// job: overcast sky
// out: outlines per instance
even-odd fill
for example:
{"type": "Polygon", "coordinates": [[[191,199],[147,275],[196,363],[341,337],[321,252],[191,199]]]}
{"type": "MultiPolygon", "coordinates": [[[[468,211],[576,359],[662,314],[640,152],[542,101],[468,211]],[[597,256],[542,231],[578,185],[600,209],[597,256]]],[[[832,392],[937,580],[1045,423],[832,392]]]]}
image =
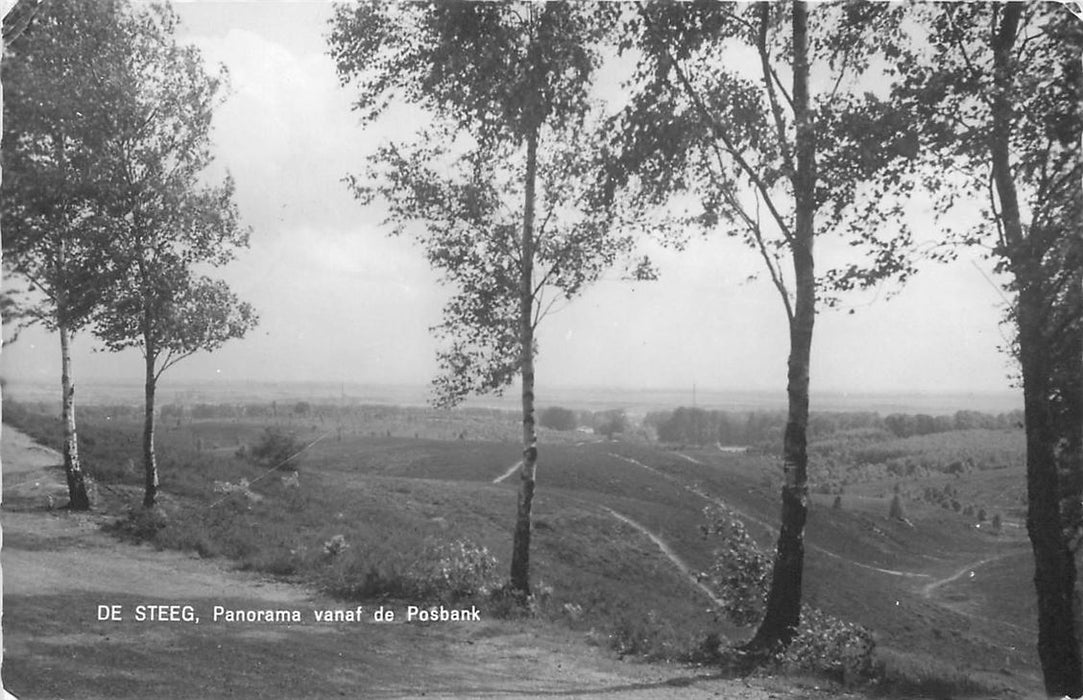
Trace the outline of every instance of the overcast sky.
{"type": "MultiPolygon", "coordinates": [[[[435,345],[427,329],[438,321],[447,292],[439,287],[420,250],[409,240],[389,238],[377,215],[360,207],[340,181],[344,174],[363,171],[364,156],[390,133],[363,130],[350,108],[351,92],[340,87],[325,42],[330,5],[319,2],[194,2],[175,5],[183,21],[181,38],[199,45],[209,63],[228,66],[233,94],[216,115],[215,144],[219,168],[234,175],[241,216],[252,229],[251,248],[222,273],[240,296],[257,307],[262,322],[252,334],[214,354],[189,357],[165,374],[161,384],[223,380],[316,380],[424,385],[433,377],[435,345]]],[[[682,253],[654,249],[663,274],[659,282],[630,284],[613,275],[548,319],[539,333],[539,399],[547,384],[637,388],[784,389],[788,341],[784,310],[766,275],[747,281],[762,266],[734,240],[698,240],[682,253]]],[[[887,300],[887,289],[848,300],[855,313],[824,310],[818,316],[813,348],[812,392],[996,392],[1010,390],[1010,362],[998,348],[1004,344],[1002,296],[988,278],[990,265],[973,255],[951,265],[925,268],[897,297],[887,300]]],[[[55,337],[33,329],[4,351],[0,364],[8,379],[59,380],[59,343],[55,337]]],[[[87,332],[77,336],[76,379],[142,380],[140,355],[93,352],[94,339],[87,332]]],[[[917,227],[932,230],[918,213],[917,227]]],[[[407,133],[409,124],[398,123],[396,133],[407,133]]]]}

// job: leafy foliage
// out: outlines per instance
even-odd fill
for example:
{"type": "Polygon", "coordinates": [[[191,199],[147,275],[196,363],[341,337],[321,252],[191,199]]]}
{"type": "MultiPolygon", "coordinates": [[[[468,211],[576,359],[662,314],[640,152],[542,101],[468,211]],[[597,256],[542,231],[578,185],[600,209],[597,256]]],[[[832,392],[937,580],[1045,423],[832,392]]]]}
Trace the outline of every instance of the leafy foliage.
{"type": "Polygon", "coordinates": [[[425,250],[432,267],[441,273],[441,281],[455,290],[434,333],[444,343],[438,355],[440,374],[434,383],[437,404],[454,405],[471,393],[497,392],[508,386],[523,365],[523,353],[538,351],[531,340],[524,347],[523,324],[533,329],[553,307],[573,297],[632,250],[631,215],[597,206],[596,173],[601,166],[598,111],[587,97],[588,82],[599,60],[594,42],[601,30],[590,7],[563,3],[450,4],[392,6],[375,2],[338,9],[329,42],[343,83],[356,87],[357,108],[368,121],[383,116],[394,98],[424,111],[431,122],[409,143],[384,144],[370,159],[366,175],[346,178],[360,202],[387,206],[387,223],[395,235],[412,235],[425,250]],[[520,235],[526,225],[533,230],[529,250],[520,235]],[[527,140],[536,145],[536,161],[523,145],[527,140]]]}
{"type": "Polygon", "coordinates": [[[176,362],[199,350],[214,351],[228,339],[242,336],[257,320],[250,305],[239,302],[224,283],[192,272],[195,266],[218,267],[234,259],[236,249],[248,246],[248,231],[239,224],[231,179],[218,186],[204,185],[204,172],[212,161],[209,138],[213,111],[220,102],[226,74],[208,75],[198,49],[175,42],[177,16],[168,8],[156,7],[134,17],[125,46],[131,56],[125,67],[123,102],[117,106],[118,134],[114,149],[116,194],[113,199],[107,264],[116,281],[107,291],[106,304],[96,320],[95,332],[111,351],[138,346],[153,369],[155,379],[176,362]]]}
{"type": "MultiPolygon", "coordinates": [[[[771,577],[772,561],[749,535],[743,523],[732,511],[720,505],[713,505],[703,510],[707,523],[701,528],[705,537],[721,538],[721,545],[715,552],[711,568],[701,576],[723,602],[722,612],[735,624],[745,626],[757,624],[762,618],[771,577]]],[[[847,622],[808,606],[803,606],[800,626],[795,637],[784,650],[777,650],[772,663],[848,681],[866,681],[876,677],[878,670],[875,654],[875,641],[870,631],[859,625],[847,622]]]]}
{"type": "Polygon", "coordinates": [[[1083,73],[1079,66],[1083,29],[1066,7],[1054,4],[987,4],[927,7],[919,15],[925,40],[901,62],[904,79],[893,93],[903,109],[920,117],[921,135],[936,168],[926,184],[937,200],[937,212],[947,212],[956,197],[982,197],[986,203],[974,225],[952,232],[954,241],[987,247],[1000,270],[1011,275],[1008,289],[1013,295],[1007,315],[1019,332],[1011,349],[1019,361],[1026,404],[1028,531],[1035,552],[1039,618],[1039,651],[1048,696],[1075,696],[1083,693],[1078,600],[1071,594],[1075,583],[1075,554],[1083,527],[1083,385],[1083,239],[1078,235],[1083,217],[1083,160],[1081,156],[1083,73]]]}
{"type": "MultiPolygon", "coordinates": [[[[109,280],[101,271],[115,182],[111,177],[117,166],[112,156],[119,105],[123,101],[121,70],[127,59],[123,38],[128,18],[121,3],[104,1],[89,9],[79,3],[57,0],[39,11],[23,33],[5,46],[3,61],[4,102],[3,177],[0,212],[4,234],[4,267],[30,286],[31,296],[5,298],[8,302],[21,301],[20,314],[24,320],[75,329],[86,324],[109,280]]],[[[11,319],[14,310],[9,303],[4,319],[11,319]]]]}
{"type": "Polygon", "coordinates": [[[404,5],[392,6],[374,1],[337,8],[329,41],[341,82],[356,85],[356,107],[367,121],[380,116],[393,96],[447,116],[459,127],[471,131],[481,140],[499,140],[509,137],[518,143],[545,122],[559,128],[580,118],[585,104],[588,79],[599,60],[591,41],[600,32],[588,9],[571,3],[553,3],[540,7],[529,3],[404,5]]]}
{"type": "MultiPolygon", "coordinates": [[[[795,244],[795,196],[797,119],[792,96],[779,75],[791,63],[792,43],[785,29],[790,14],[788,4],[733,7],[727,5],[652,3],[622,14],[620,49],[639,52],[630,105],[614,119],[612,178],[620,185],[634,179],[643,197],[658,203],[670,201],[674,193],[686,194],[683,223],[690,227],[737,236],[761,255],[772,281],[791,313],[796,301],[781,258],[795,244]],[[747,68],[747,56],[755,56],[760,65],[747,68]]],[[[819,298],[832,306],[841,303],[841,291],[907,279],[915,271],[910,256],[913,242],[900,209],[911,187],[917,139],[908,121],[877,96],[858,87],[860,78],[874,76],[872,56],[878,50],[877,29],[897,34],[888,16],[838,5],[818,6],[808,22],[814,59],[822,69],[817,81],[832,87],[812,94],[810,131],[815,133],[816,179],[813,203],[817,216],[815,236],[836,235],[846,240],[856,255],[827,269],[816,278],[819,298]]]]}
{"type": "Polygon", "coordinates": [[[595,433],[604,435],[611,440],[615,434],[624,433],[628,426],[628,419],[624,409],[614,409],[611,410],[594,413],[594,429],[595,433]]]}
{"type": "Polygon", "coordinates": [[[474,596],[486,596],[497,589],[501,582],[497,569],[497,561],[486,548],[469,541],[458,539],[453,541],[437,541],[429,543],[420,556],[411,573],[417,587],[417,594],[428,598],[450,602],[474,596]]]}
{"type": "Polygon", "coordinates": [[[300,452],[302,445],[293,434],[288,433],[277,427],[272,426],[266,428],[258,441],[248,449],[247,454],[255,463],[266,468],[273,468],[286,471],[297,471],[297,466],[293,458],[300,452]]]}
{"type": "Polygon", "coordinates": [[[870,630],[854,623],[850,623],[806,605],[802,612],[802,623],[797,635],[785,652],[779,655],[777,659],[783,666],[821,674],[847,683],[864,682],[880,677],[881,669],[876,657],[876,642],[870,630]]]}
{"type": "Polygon", "coordinates": [[[539,423],[544,427],[560,431],[568,431],[575,430],[578,422],[575,412],[569,409],[553,406],[545,409],[540,412],[539,423]]]}
{"type": "Polygon", "coordinates": [[[711,567],[701,577],[714,591],[723,603],[723,612],[736,624],[744,626],[754,624],[761,620],[771,574],[772,560],[762,551],[748,532],[743,522],[729,509],[717,504],[708,507],[703,511],[707,523],[701,527],[704,537],[721,538],[721,544],[715,551],[711,567]]]}

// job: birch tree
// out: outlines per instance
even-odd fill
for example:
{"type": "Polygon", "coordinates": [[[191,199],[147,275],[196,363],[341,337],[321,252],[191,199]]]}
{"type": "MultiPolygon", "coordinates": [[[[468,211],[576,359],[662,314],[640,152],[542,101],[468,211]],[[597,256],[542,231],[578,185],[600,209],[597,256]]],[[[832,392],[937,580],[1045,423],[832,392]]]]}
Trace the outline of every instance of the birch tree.
{"type": "MultiPolygon", "coordinates": [[[[788,414],[784,437],[781,524],[764,618],[746,649],[757,654],[790,643],[800,620],[807,501],[807,434],[812,341],[817,304],[838,304],[840,291],[906,279],[914,270],[907,258],[913,239],[899,216],[902,204],[884,195],[886,184],[905,189],[915,139],[881,100],[854,87],[876,48],[859,29],[863,5],[817,7],[813,21],[806,2],[780,4],[646,3],[622,14],[621,49],[638,59],[629,106],[615,122],[617,158],[610,172],[617,181],[639,180],[644,197],[658,202],[693,199],[684,219],[689,226],[736,235],[759,254],[784,311],[790,338],[787,378],[788,414]],[[817,274],[814,242],[828,233],[848,242],[856,254],[850,261],[817,274]],[[817,82],[809,80],[814,61],[818,64],[817,82]]],[[[870,32],[889,25],[869,26],[870,32]]]]}
{"type": "Polygon", "coordinates": [[[442,374],[434,381],[437,404],[451,406],[469,394],[499,391],[520,377],[523,451],[510,577],[512,590],[524,597],[529,594],[529,551],[538,454],[535,421],[535,378],[536,330],[551,305],[572,298],[631,248],[630,238],[619,233],[622,218],[605,216],[590,185],[597,149],[588,86],[599,61],[593,45],[601,30],[592,7],[567,3],[459,3],[394,6],[375,3],[337,8],[329,43],[343,82],[357,89],[357,108],[370,122],[397,101],[423,110],[433,125],[419,131],[413,143],[387,145],[373,156],[367,176],[349,180],[363,202],[383,201],[395,232],[413,234],[426,251],[430,263],[455,290],[434,333],[445,343],[438,357],[442,374]]]}
{"type": "Polygon", "coordinates": [[[196,48],[175,42],[177,16],[167,7],[153,7],[135,16],[127,36],[128,64],[121,84],[129,110],[117,116],[117,131],[109,143],[115,190],[112,202],[106,265],[110,282],[95,316],[94,332],[112,351],[138,347],[144,359],[145,415],[143,437],[144,507],[156,505],[159,480],[154,444],[154,407],[157,382],[165,370],[197,351],[214,351],[229,339],[241,337],[257,322],[252,307],[239,301],[224,283],[195,272],[227,264],[248,243],[249,231],[241,225],[233,198],[233,183],[228,177],[221,185],[205,185],[205,171],[211,163],[210,132],[213,111],[221,101],[224,74],[209,75],[196,48]]]}
{"type": "Polygon", "coordinates": [[[115,125],[115,117],[126,109],[117,78],[126,60],[123,39],[124,14],[119,4],[106,2],[89,5],[57,0],[43,7],[21,2],[5,20],[3,67],[4,98],[3,179],[0,201],[4,244],[3,261],[10,282],[21,280],[28,294],[5,294],[5,321],[38,322],[58,334],[60,345],[64,466],[71,509],[86,510],[91,506],[79,457],[71,351],[74,334],[87,324],[108,282],[102,274],[101,254],[108,224],[112,183],[106,145],[115,125]]]}

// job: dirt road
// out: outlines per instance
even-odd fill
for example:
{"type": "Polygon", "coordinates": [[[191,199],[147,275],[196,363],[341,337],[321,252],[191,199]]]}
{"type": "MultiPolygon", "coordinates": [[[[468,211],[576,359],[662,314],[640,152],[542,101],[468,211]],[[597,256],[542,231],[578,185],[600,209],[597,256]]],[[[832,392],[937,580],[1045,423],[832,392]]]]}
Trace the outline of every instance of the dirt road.
{"type": "Polygon", "coordinates": [[[18,698],[331,698],[460,698],[602,697],[611,698],[731,698],[738,700],[820,696],[820,690],[761,679],[749,682],[714,677],[703,669],[621,662],[572,631],[544,623],[503,621],[404,623],[405,605],[388,606],[400,614],[394,623],[371,621],[377,605],[364,605],[358,622],[348,620],[357,607],[322,598],[309,590],[232,570],[227,563],[119,543],[99,530],[107,514],[71,514],[55,508],[66,500],[58,456],[5,425],[2,434],[4,501],[0,522],[3,527],[3,685],[18,698]],[[215,615],[216,607],[254,617],[278,610],[278,621],[238,621],[215,615]],[[316,622],[316,611],[338,610],[345,621],[316,622]]]}

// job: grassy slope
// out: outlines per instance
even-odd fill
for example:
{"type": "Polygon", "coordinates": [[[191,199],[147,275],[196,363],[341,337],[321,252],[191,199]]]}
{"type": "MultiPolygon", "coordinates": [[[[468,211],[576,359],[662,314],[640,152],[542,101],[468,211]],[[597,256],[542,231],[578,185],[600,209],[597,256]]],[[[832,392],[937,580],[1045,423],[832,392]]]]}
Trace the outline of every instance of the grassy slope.
{"type": "MultiPolygon", "coordinates": [[[[256,439],[263,425],[253,420],[193,422],[161,433],[163,488],[178,495],[178,517],[226,537],[204,547],[240,560],[244,566],[300,576],[319,565],[321,544],[337,533],[343,535],[365,566],[387,573],[408,567],[427,541],[466,538],[488,547],[506,570],[515,502],[516,477],[492,484],[519,456],[515,443],[394,437],[358,426],[339,440],[334,432],[302,425],[301,438],[326,436],[306,451],[300,462],[302,490],[289,494],[278,478],[231,458],[238,444],[256,439]],[[207,508],[214,479],[236,481],[244,476],[266,499],[245,509],[207,508]]],[[[715,497],[750,517],[750,531],[768,548],[774,543],[769,526],[777,520],[777,469],[768,458],[712,452],[686,452],[693,460],[648,446],[597,442],[576,445],[566,439],[563,444],[542,444],[533,557],[535,580],[553,588],[550,614],[562,617],[565,603],[579,604],[584,610],[566,621],[574,627],[634,634],[648,626],[663,646],[687,648],[712,631],[738,638],[743,632],[720,624],[705,613],[707,602],[645,536],[603,511],[603,505],[641,523],[667,542],[694,570],[708,566],[714,544],[700,537],[701,510],[715,497]]],[[[995,537],[975,529],[972,520],[927,504],[907,502],[909,524],[886,520],[887,501],[880,493],[886,483],[868,482],[849,487],[841,511],[830,508],[831,497],[814,497],[808,528],[807,601],[828,611],[875,629],[882,644],[921,673],[936,673],[937,661],[987,677],[1032,683],[1034,614],[1018,601],[1029,601],[1029,556],[1017,533],[995,537]],[[1007,556],[937,589],[931,600],[922,593],[926,583],[950,576],[965,563],[1000,555],[1007,556]],[[908,578],[874,571],[856,564],[928,575],[908,578]]],[[[129,439],[135,423],[112,427],[91,423],[83,428],[89,462],[138,463],[138,441],[129,439]]],[[[965,483],[1002,478],[1008,469],[968,473],[956,481],[965,483]]],[[[103,472],[122,482],[138,484],[138,475],[121,468],[103,472]]],[[[395,434],[425,433],[404,425],[395,434]]]]}

